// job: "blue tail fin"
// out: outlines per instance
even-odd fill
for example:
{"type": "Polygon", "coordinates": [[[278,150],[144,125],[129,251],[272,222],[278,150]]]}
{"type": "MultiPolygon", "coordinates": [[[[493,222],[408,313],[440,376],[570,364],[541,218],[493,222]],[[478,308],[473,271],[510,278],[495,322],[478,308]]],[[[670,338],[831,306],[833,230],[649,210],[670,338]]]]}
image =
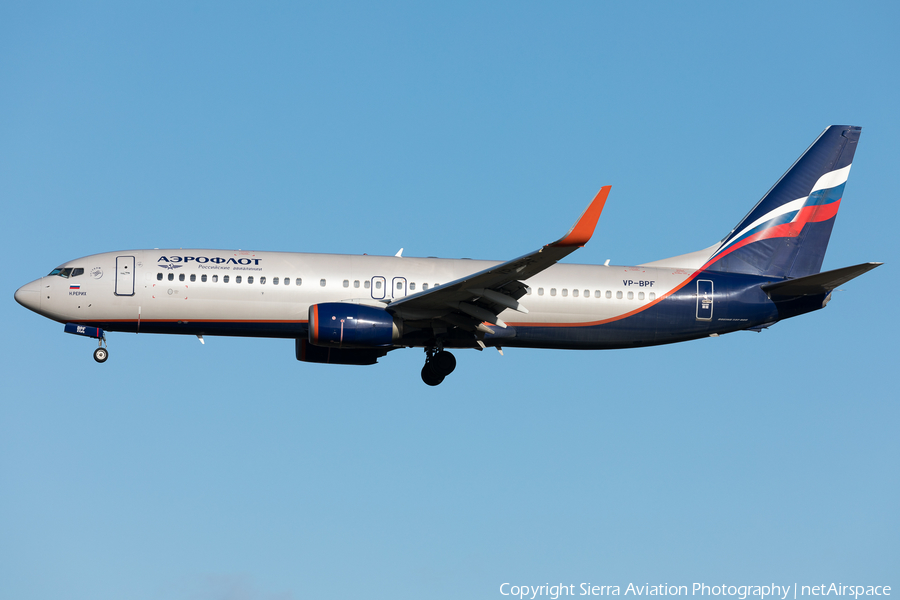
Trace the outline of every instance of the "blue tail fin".
{"type": "Polygon", "coordinates": [[[860,127],[834,125],[826,129],[724,240],[708,261],[706,269],[780,277],[801,277],[819,272],[839,207],[861,130],[860,127]]]}

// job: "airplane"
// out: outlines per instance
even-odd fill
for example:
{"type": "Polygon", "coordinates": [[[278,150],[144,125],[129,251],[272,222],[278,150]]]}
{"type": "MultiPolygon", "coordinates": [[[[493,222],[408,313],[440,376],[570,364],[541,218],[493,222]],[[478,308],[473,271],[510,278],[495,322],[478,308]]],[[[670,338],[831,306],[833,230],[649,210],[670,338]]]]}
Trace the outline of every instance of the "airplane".
{"type": "Polygon", "coordinates": [[[15,298],[22,306],[64,325],[64,331],[98,340],[93,359],[102,364],[108,358],[105,332],[149,333],[206,336],[239,336],[295,339],[296,358],[303,362],[369,366],[389,352],[404,347],[424,348],[426,358],[420,377],[429,387],[439,385],[457,366],[450,349],[476,348],[615,349],[667,344],[746,330],[759,332],[780,321],[826,307],[835,288],[883,263],[871,262],[824,272],[820,271],[862,128],[836,125],[825,130],[729,234],[714,245],[695,252],[634,266],[563,264],[558,262],[590,241],[611,189],[603,186],[567,235],[534,251],[505,262],[462,259],[423,258],[383,256],[184,249],[130,250],[97,254],[69,261],[15,291],[15,298]]]}

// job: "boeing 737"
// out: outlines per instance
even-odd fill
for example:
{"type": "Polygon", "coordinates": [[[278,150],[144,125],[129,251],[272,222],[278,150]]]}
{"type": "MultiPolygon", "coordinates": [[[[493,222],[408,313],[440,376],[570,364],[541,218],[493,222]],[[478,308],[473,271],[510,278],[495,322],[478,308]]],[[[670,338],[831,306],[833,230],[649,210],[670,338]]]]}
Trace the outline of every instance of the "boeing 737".
{"type": "Polygon", "coordinates": [[[592,236],[611,187],[602,188],[569,232],[561,239],[507,262],[404,257],[382,256],[212,250],[153,249],[101,253],[70,261],[15,291],[15,299],[26,308],[65,325],[63,331],[99,340],[93,356],[101,364],[108,359],[105,331],[205,336],[244,336],[294,339],[298,361],[369,366],[392,350],[407,347],[424,348],[426,359],[420,375],[427,385],[438,385],[455,369],[456,359],[447,349],[516,347],[552,349],[618,349],[672,343],[744,330],[760,331],[781,320],[824,308],[836,287],[882,264],[871,262],[820,273],[820,271],[862,128],[833,125],[825,130],[733,230],[718,243],[699,251],[636,266],[559,264],[560,260],[586,244],[592,236]]]}

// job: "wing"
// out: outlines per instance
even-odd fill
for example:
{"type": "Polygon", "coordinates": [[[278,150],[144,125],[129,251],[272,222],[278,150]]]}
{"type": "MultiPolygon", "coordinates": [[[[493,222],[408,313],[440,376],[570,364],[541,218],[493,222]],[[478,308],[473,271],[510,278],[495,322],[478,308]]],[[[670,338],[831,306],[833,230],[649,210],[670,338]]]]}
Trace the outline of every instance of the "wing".
{"type": "Polygon", "coordinates": [[[528,310],[517,301],[525,294],[527,286],[522,282],[548,268],[589,241],[594,231],[610,190],[610,186],[605,186],[599,192],[572,228],[564,237],[533,252],[484,270],[391,303],[386,310],[411,324],[438,329],[449,327],[456,327],[473,332],[494,333],[484,322],[503,328],[507,325],[496,316],[507,308],[527,314],[528,310]]]}

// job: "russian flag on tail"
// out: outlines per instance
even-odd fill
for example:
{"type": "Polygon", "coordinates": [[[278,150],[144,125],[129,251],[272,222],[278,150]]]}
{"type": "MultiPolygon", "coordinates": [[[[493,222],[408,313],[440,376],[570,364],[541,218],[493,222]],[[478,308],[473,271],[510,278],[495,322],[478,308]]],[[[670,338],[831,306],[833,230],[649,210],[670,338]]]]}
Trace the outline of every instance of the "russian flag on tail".
{"type": "Polygon", "coordinates": [[[723,241],[709,260],[705,268],[722,271],[791,278],[807,276],[820,271],[831,232],[841,201],[861,131],[860,127],[835,125],[826,129],[723,241]]]}

